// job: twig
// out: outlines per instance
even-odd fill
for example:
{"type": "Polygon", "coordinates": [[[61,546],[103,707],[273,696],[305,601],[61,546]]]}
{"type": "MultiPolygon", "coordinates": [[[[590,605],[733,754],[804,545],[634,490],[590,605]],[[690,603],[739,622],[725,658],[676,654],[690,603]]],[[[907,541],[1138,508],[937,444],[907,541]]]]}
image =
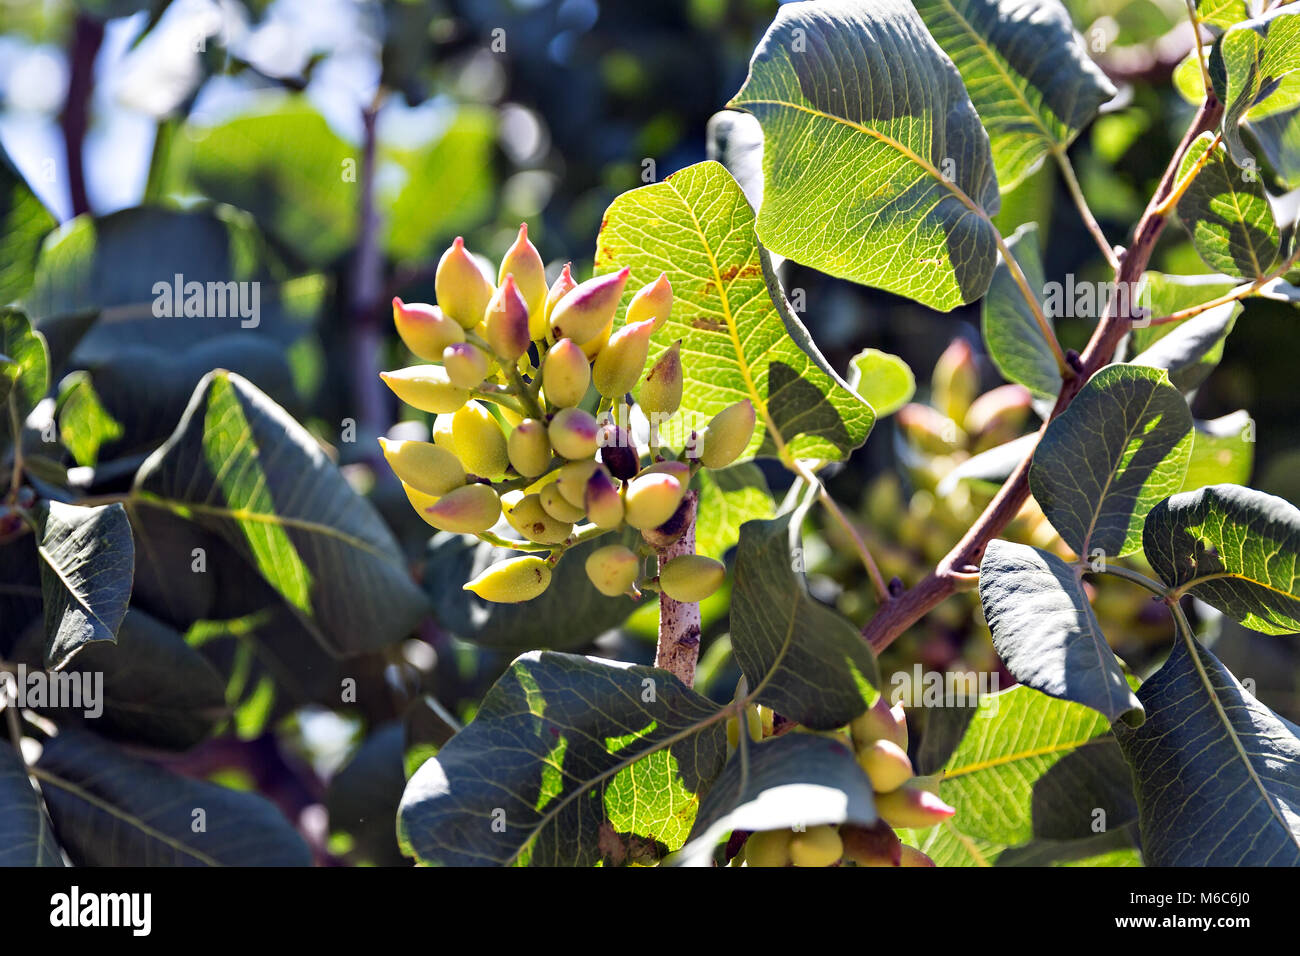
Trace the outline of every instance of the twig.
{"type": "Polygon", "coordinates": [[[1068,362],[1056,336],[1052,325],[1044,313],[1036,295],[1030,287],[1022,269],[999,233],[994,229],[995,241],[1010,274],[1026,302],[1047,343],[1055,356],[1059,370],[1063,378],[1068,380],[1076,373],[1068,362]]]}
{"type": "Polygon", "coordinates": [[[1149,324],[1154,325],[1167,324],[1185,320],[1210,309],[1241,299],[1254,293],[1264,285],[1283,276],[1300,261],[1300,249],[1298,249],[1278,267],[1267,274],[1240,286],[1216,298],[1152,320],[1149,324]]]}
{"type": "Polygon", "coordinates": [[[94,67],[96,57],[104,36],[104,23],[86,13],[79,13],[75,18],[69,56],[70,73],[67,92],[60,120],[64,140],[72,215],[76,216],[91,211],[85,181],[83,154],[84,141],[88,126],[88,112],[94,84],[94,67]]]}
{"type": "Polygon", "coordinates": [[[1053,147],[1052,152],[1063,179],[1085,226],[1093,237],[1111,269],[1117,271],[1120,265],[1118,257],[1113,246],[1108,240],[1092,212],[1087,202],[1065,149],[1053,147]]]}
{"type": "MultiPolygon", "coordinates": [[[[352,351],[349,363],[353,376],[354,397],[357,402],[360,431],[366,437],[383,434],[388,415],[386,394],[374,372],[380,365],[381,339],[379,321],[379,313],[383,300],[383,260],[378,233],[379,224],[374,195],[374,181],[376,169],[376,119],[380,100],[378,96],[375,101],[362,111],[364,137],[359,200],[359,230],[353,261],[350,303],[351,319],[349,332],[352,351]]],[[[382,455],[372,439],[363,446],[366,459],[377,466],[382,455]]]]}
{"type": "MultiPolygon", "coordinates": [[[[701,618],[699,604],[678,602],[661,592],[659,596],[659,626],[655,665],[675,675],[689,687],[693,687],[701,637],[701,618]]],[[[695,553],[695,529],[698,494],[692,490],[685,496],[681,518],[686,528],[678,539],[666,547],[655,547],[660,569],[672,558],[695,553]]]]}
{"type": "Polygon", "coordinates": [[[822,504],[849,536],[853,543],[876,591],[878,602],[884,605],[890,598],[889,590],[869,549],[861,535],[853,524],[843,512],[816,475],[806,463],[796,459],[793,463],[796,473],[810,486],[816,488],[818,497],[822,504]]]}

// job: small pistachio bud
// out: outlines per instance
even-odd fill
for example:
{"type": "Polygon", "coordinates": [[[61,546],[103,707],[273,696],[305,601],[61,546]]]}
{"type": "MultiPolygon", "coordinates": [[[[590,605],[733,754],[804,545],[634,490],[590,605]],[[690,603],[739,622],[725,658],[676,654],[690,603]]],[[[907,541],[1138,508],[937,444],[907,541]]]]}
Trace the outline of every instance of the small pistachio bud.
{"type": "Polygon", "coordinates": [[[571,524],[581,520],[585,515],[583,509],[572,505],[564,498],[555,482],[551,481],[543,486],[538,493],[539,499],[544,510],[558,521],[566,522],[571,524]]]}
{"type": "Polygon", "coordinates": [[[507,440],[497,420],[488,409],[477,401],[469,401],[456,412],[452,420],[452,439],[455,452],[468,473],[492,480],[501,478],[509,464],[507,440]]]}
{"type": "Polygon", "coordinates": [[[875,800],[877,812],[892,828],[923,828],[932,826],[954,815],[956,811],[933,793],[908,783],[890,792],[876,794],[875,800]]]}
{"type": "Polygon", "coordinates": [[[551,581],[551,569],[543,558],[532,555],[528,555],[505,560],[489,567],[473,580],[464,585],[463,589],[473,592],[482,599],[496,603],[518,603],[530,600],[544,593],[551,581]]]}
{"type": "Polygon", "coordinates": [[[435,275],[435,289],[439,308],[465,330],[474,329],[482,320],[493,291],[491,282],[465,247],[462,237],[457,237],[450,248],[441,257],[435,275]]]}
{"type": "Polygon", "coordinates": [[[621,480],[629,480],[637,474],[640,466],[640,456],[628,431],[611,420],[604,420],[601,425],[599,458],[614,478],[621,480]]]}
{"type": "Polygon", "coordinates": [[[792,863],[797,867],[826,867],[832,865],[842,857],[844,849],[840,836],[832,826],[812,826],[801,832],[793,833],[789,846],[789,853],[792,863]]]}
{"type": "Polygon", "coordinates": [[[918,849],[904,844],[901,848],[899,867],[915,868],[936,867],[935,863],[929,856],[918,849]]]}
{"type": "Polygon", "coordinates": [[[593,367],[593,380],[599,392],[605,397],[618,398],[630,391],[637,384],[646,362],[654,323],[648,320],[631,325],[626,325],[611,336],[608,343],[598,354],[593,367]]]}
{"type": "Polygon", "coordinates": [[[562,496],[571,506],[584,509],[586,489],[590,476],[601,466],[593,460],[581,460],[571,462],[561,467],[554,483],[562,496]]]}
{"type": "Polygon", "coordinates": [[[482,350],[470,343],[462,342],[447,346],[441,357],[451,383],[462,388],[473,389],[482,383],[486,377],[490,368],[490,359],[482,350]]]}
{"type": "Polygon", "coordinates": [[[603,469],[597,468],[588,479],[585,495],[585,508],[590,521],[598,527],[609,529],[618,528],[624,521],[624,505],[622,497],[609,474],[603,469]]]}
{"type": "Polygon", "coordinates": [[[486,340],[496,355],[505,363],[516,362],[529,348],[528,309],[524,299],[519,291],[513,275],[507,275],[486,306],[483,319],[486,340]]]}
{"type": "Polygon", "coordinates": [[[538,323],[534,322],[530,324],[530,330],[535,340],[541,341],[545,339],[549,326],[549,320],[555,306],[560,300],[578,285],[571,275],[571,263],[566,263],[563,267],[560,274],[548,290],[542,313],[542,322],[538,323]]]}
{"type": "Polygon", "coordinates": [[[680,555],[669,560],[660,571],[659,580],[662,591],[675,601],[683,603],[696,603],[706,598],[716,591],[725,578],[725,565],[714,559],[700,555],[680,555]]]}
{"type": "Polygon", "coordinates": [[[624,267],[619,272],[596,277],[578,285],[564,296],[555,306],[550,316],[550,329],[554,338],[571,338],[579,347],[598,337],[605,325],[611,324],[631,271],[624,267]]]}
{"type": "Polygon", "coordinates": [[[878,821],[874,826],[866,827],[845,824],[840,827],[839,832],[844,848],[845,857],[861,867],[892,867],[900,865],[901,851],[901,843],[892,829],[878,821]]]}
{"type": "Polygon", "coordinates": [[[531,478],[543,474],[549,466],[552,453],[546,425],[539,420],[528,418],[519,422],[510,433],[507,444],[508,458],[510,463],[520,475],[531,478]]]}
{"type": "Polygon", "coordinates": [[[655,528],[671,518],[685,495],[687,487],[676,478],[667,474],[658,473],[639,476],[629,482],[625,497],[625,518],[628,524],[638,529],[655,528]]]}
{"type": "Polygon", "coordinates": [[[850,723],[850,728],[855,748],[861,750],[882,739],[889,741],[905,752],[908,745],[907,726],[901,703],[892,710],[884,695],[881,695],[871,707],[850,723]]]}
{"type": "Polygon", "coordinates": [[[542,317],[548,292],[543,261],[536,248],[528,238],[528,228],[526,223],[521,223],[516,240],[507,251],[501,262],[498,275],[498,283],[502,285],[508,275],[513,275],[520,294],[525,302],[530,319],[530,333],[533,319],[542,317]]]}
{"type": "Polygon", "coordinates": [[[965,339],[958,338],[953,340],[937,361],[931,378],[931,400],[934,408],[955,422],[962,422],[977,392],[979,376],[971,346],[965,339]]]}
{"type": "Polygon", "coordinates": [[[625,593],[634,585],[641,568],[641,560],[634,552],[622,545],[614,544],[602,547],[592,552],[586,559],[585,568],[588,577],[593,585],[603,594],[610,597],[615,597],[625,593]]]}
{"type": "Polygon", "coordinates": [[[598,447],[599,424],[591,414],[579,408],[564,408],[553,417],[548,428],[550,442],[557,454],[569,460],[588,459],[594,456],[598,447]]]}
{"type": "Polygon", "coordinates": [[[424,511],[425,520],[440,530],[463,533],[475,533],[488,530],[496,523],[501,514],[500,500],[496,492],[488,485],[476,483],[462,486],[441,497],[424,511]]]}
{"type": "Polygon", "coordinates": [[[588,360],[582,350],[571,340],[562,338],[549,349],[544,357],[542,367],[543,387],[547,401],[550,405],[561,408],[576,406],[586,394],[591,381],[591,372],[588,360]]]}
{"type": "Polygon", "coordinates": [[[558,544],[564,541],[572,531],[572,523],[558,521],[546,512],[541,505],[539,495],[535,493],[525,495],[517,491],[506,495],[502,501],[504,515],[508,523],[521,535],[531,541],[542,544],[558,544]]]}
{"type": "Polygon", "coordinates": [[[642,409],[646,415],[673,416],[680,406],[683,392],[683,370],[680,356],[681,340],[678,340],[658,358],[642,381],[637,398],[642,409]]]}
{"type": "Polygon", "coordinates": [[[630,301],[625,318],[627,324],[653,319],[653,330],[658,331],[669,319],[673,302],[673,296],[671,284],[664,272],[655,281],[639,290],[630,301]]]}
{"type": "Polygon", "coordinates": [[[454,385],[443,367],[435,365],[421,365],[380,373],[381,378],[401,401],[419,410],[437,414],[455,412],[469,400],[469,390],[454,385]]]}
{"type": "Polygon", "coordinates": [[[756,832],[750,835],[745,844],[746,865],[753,867],[785,867],[790,861],[790,848],[791,838],[795,835],[789,830],[773,830],[756,832]]]}
{"type": "Polygon", "coordinates": [[[379,441],[382,451],[394,474],[405,483],[427,494],[435,497],[443,495],[465,483],[466,475],[460,461],[451,452],[432,443],[406,440],[391,440],[380,437],[379,441]]]}
{"type": "Polygon", "coordinates": [[[420,303],[403,303],[400,298],[395,297],[392,302],[395,327],[400,337],[410,351],[424,361],[439,362],[446,347],[464,340],[464,332],[460,325],[445,315],[437,306],[420,303]]]}
{"type": "Polygon", "coordinates": [[[754,407],[747,398],[722,410],[710,422],[700,437],[701,448],[700,457],[704,466],[711,469],[721,469],[733,463],[747,447],[755,431],[756,417],[754,407]]]}
{"type": "Polygon", "coordinates": [[[859,764],[870,779],[874,790],[878,792],[888,792],[898,788],[913,776],[913,768],[905,751],[890,740],[881,739],[875,741],[858,751],[857,758],[859,764]]]}

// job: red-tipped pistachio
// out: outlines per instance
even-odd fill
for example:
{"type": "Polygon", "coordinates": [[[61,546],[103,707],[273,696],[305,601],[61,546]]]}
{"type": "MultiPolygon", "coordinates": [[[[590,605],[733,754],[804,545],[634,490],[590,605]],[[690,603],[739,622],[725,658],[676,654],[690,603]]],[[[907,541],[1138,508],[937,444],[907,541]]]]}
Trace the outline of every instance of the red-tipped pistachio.
{"type": "Polygon", "coordinates": [[[963,420],[978,390],[978,371],[975,364],[973,349],[966,340],[958,338],[953,340],[937,360],[931,379],[931,394],[933,406],[942,414],[956,422],[963,420]]]}
{"type": "Polygon", "coordinates": [[[512,275],[507,275],[486,306],[483,318],[485,337],[492,350],[503,362],[510,363],[514,362],[527,352],[530,341],[528,322],[528,307],[512,275]]]}
{"type": "Polygon", "coordinates": [[[890,792],[876,794],[875,800],[877,812],[892,828],[923,828],[932,826],[954,815],[956,811],[936,795],[909,782],[890,792]]]}
{"type": "Polygon", "coordinates": [[[754,433],[756,418],[754,407],[748,399],[744,399],[720,411],[710,422],[700,437],[701,446],[700,457],[704,466],[711,469],[720,469],[732,464],[747,447],[754,433]]]}
{"type": "Polygon", "coordinates": [[[543,322],[540,326],[533,329],[535,339],[539,341],[545,339],[549,324],[550,317],[556,305],[560,300],[577,286],[577,282],[573,278],[571,272],[571,263],[566,263],[554,283],[549,288],[543,308],[543,322]]]}
{"type": "Polygon", "coordinates": [[[430,496],[441,496],[465,483],[466,475],[462,464],[451,452],[432,443],[406,440],[391,440],[380,437],[379,441],[384,455],[394,473],[405,483],[430,496]]]}
{"type": "Polygon", "coordinates": [[[619,527],[623,522],[625,510],[622,497],[609,474],[603,469],[597,468],[588,479],[585,495],[585,505],[587,516],[592,523],[601,528],[612,529],[619,527]]]}
{"type": "Polygon", "coordinates": [[[608,342],[595,358],[592,377],[598,391],[605,397],[618,398],[630,391],[636,384],[644,368],[654,327],[653,321],[647,321],[626,325],[611,336],[608,342]]]}
{"type": "Polygon", "coordinates": [[[451,383],[461,388],[472,389],[480,385],[486,378],[492,362],[486,353],[473,344],[462,342],[447,346],[443,351],[442,360],[451,383]]]}
{"type": "Polygon", "coordinates": [[[602,547],[592,552],[586,559],[585,568],[588,577],[593,585],[604,595],[613,597],[626,593],[634,584],[640,572],[641,560],[634,552],[622,545],[615,544],[602,547]]]}
{"type": "Polygon", "coordinates": [[[629,270],[625,268],[616,273],[596,277],[578,285],[564,296],[554,307],[550,316],[550,330],[554,338],[571,338],[579,347],[598,337],[604,327],[612,321],[629,276],[629,270]]]}
{"type": "Polygon", "coordinates": [[[660,571],[659,578],[661,588],[671,599],[684,603],[696,603],[706,598],[716,591],[725,578],[725,565],[714,559],[700,555],[680,555],[669,560],[660,571]]]}
{"type": "Polygon", "coordinates": [[[676,478],[685,485],[690,481],[690,466],[685,462],[673,460],[665,460],[651,464],[641,471],[641,475],[654,474],[667,474],[676,478]]]}
{"type": "Polygon", "coordinates": [[[431,505],[423,509],[425,520],[440,530],[462,533],[474,533],[489,530],[502,514],[498,495],[490,486],[483,484],[470,484],[458,488],[439,498],[431,505]]]}
{"type": "Polygon", "coordinates": [[[859,764],[872,782],[873,789],[878,792],[888,792],[896,789],[913,777],[913,768],[905,751],[891,740],[879,739],[858,750],[857,757],[859,764]]]}
{"type": "Polygon", "coordinates": [[[591,371],[589,362],[582,350],[571,340],[564,338],[554,344],[547,352],[543,360],[542,379],[547,402],[554,407],[573,407],[583,400],[590,384],[591,371]]]}
{"type": "Polygon", "coordinates": [[[908,745],[907,726],[901,703],[891,708],[885,696],[880,695],[873,706],[853,720],[849,725],[855,748],[862,749],[880,739],[888,740],[905,752],[908,745]]]}
{"type": "Polygon", "coordinates": [[[682,340],[678,340],[657,359],[642,381],[637,398],[642,410],[648,415],[673,416],[680,406],[683,392],[683,371],[680,354],[682,340]]]}
{"type": "Polygon", "coordinates": [[[496,480],[503,476],[509,463],[507,440],[498,421],[486,407],[476,401],[469,401],[452,418],[452,440],[455,453],[469,473],[485,478],[496,480]]]}
{"type": "Polygon", "coordinates": [[[562,457],[572,460],[593,458],[598,448],[599,424],[591,414],[578,408],[565,408],[556,414],[549,423],[548,432],[552,448],[562,457]]]}
{"type": "Polygon", "coordinates": [[[878,821],[873,827],[864,827],[846,824],[841,826],[839,832],[844,848],[844,856],[859,866],[868,867],[892,867],[900,865],[901,853],[901,843],[892,829],[878,821]]]}
{"type": "Polygon", "coordinates": [[[625,497],[625,517],[628,524],[637,529],[655,528],[670,519],[686,494],[687,486],[669,474],[655,473],[639,476],[629,482],[625,497]]]}
{"type": "Polygon", "coordinates": [[[552,454],[547,428],[544,423],[536,419],[526,418],[521,421],[512,429],[507,442],[507,450],[510,463],[520,475],[531,478],[543,474],[549,466],[552,454]]]}
{"type": "Polygon", "coordinates": [[[572,531],[572,523],[559,521],[546,512],[542,506],[538,494],[526,494],[516,491],[508,494],[502,500],[503,512],[508,523],[521,535],[529,540],[537,543],[554,545],[563,542],[572,531]]]}
{"type": "Polygon", "coordinates": [[[455,412],[469,400],[469,390],[453,385],[444,367],[435,365],[419,365],[388,372],[381,372],[380,377],[403,402],[422,411],[438,414],[455,412]]]}
{"type": "Polygon", "coordinates": [[[935,867],[935,863],[929,856],[918,849],[907,845],[902,845],[899,866],[912,868],[935,867]]]}
{"type": "Polygon", "coordinates": [[[504,283],[506,276],[513,275],[519,292],[525,303],[531,320],[535,315],[539,320],[543,314],[548,291],[544,264],[538,251],[528,238],[527,223],[521,223],[516,240],[507,251],[501,262],[498,274],[498,284],[504,283]]]}
{"type": "Polygon", "coordinates": [[[484,312],[493,293],[492,283],[465,247],[462,237],[457,237],[450,248],[441,257],[435,275],[435,288],[438,304],[444,313],[466,330],[473,329],[483,320],[484,312]]]}
{"type": "Polygon", "coordinates": [[[673,302],[672,286],[664,272],[655,281],[639,290],[630,301],[625,318],[628,324],[652,319],[654,331],[658,331],[669,319],[673,302]]]}
{"type": "Polygon", "coordinates": [[[550,584],[551,569],[544,559],[530,555],[505,560],[489,567],[473,580],[464,585],[464,589],[473,592],[482,599],[496,603],[517,603],[531,600],[544,592],[550,584]]]}
{"type": "Polygon", "coordinates": [[[401,339],[411,352],[425,361],[434,362],[440,361],[444,350],[447,346],[464,340],[464,331],[460,325],[445,315],[437,306],[421,303],[403,303],[401,299],[395,297],[392,304],[395,327],[401,339]]]}

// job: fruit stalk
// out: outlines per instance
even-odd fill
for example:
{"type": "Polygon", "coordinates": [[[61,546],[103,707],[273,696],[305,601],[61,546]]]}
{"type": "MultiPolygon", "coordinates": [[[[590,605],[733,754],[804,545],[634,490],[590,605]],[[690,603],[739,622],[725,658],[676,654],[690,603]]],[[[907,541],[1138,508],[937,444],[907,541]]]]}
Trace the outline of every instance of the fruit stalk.
{"type": "MultiPolygon", "coordinates": [[[[660,593],[659,600],[660,617],[655,665],[674,674],[689,687],[693,685],[698,658],[701,635],[701,618],[699,604],[677,602],[666,594],[660,593]]],[[[661,568],[673,557],[695,554],[695,527],[698,498],[696,491],[689,491],[683,500],[683,506],[680,512],[685,528],[683,535],[665,547],[654,546],[661,568]]]]}

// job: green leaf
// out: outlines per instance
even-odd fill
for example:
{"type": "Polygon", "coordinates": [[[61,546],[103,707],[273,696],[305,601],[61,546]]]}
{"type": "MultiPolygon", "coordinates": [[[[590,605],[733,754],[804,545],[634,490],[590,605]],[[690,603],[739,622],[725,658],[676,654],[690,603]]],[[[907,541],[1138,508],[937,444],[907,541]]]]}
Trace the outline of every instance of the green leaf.
{"type": "Polygon", "coordinates": [[[1253,279],[1268,274],[1281,251],[1279,231],[1259,171],[1240,170],[1230,162],[1226,148],[1217,142],[1215,135],[1207,131],[1201,134],[1188,148],[1179,171],[1179,179],[1191,174],[1198,164],[1204,164],[1177,204],[1178,215],[1192,237],[1193,244],[1203,261],[1213,269],[1226,274],[1253,279]]]}
{"type": "Polygon", "coordinates": [[[1204,23],[1223,28],[1229,27],[1252,16],[1251,4],[1246,0],[1196,0],[1196,17],[1204,23]]]}
{"type": "Polygon", "coordinates": [[[277,808],[262,797],[175,774],[125,752],[84,731],[66,729],[47,741],[36,768],[57,837],[76,866],[307,866],[311,855],[305,843],[277,808]],[[203,828],[197,828],[201,813],[203,828]]]}
{"type": "Polygon", "coordinates": [[[1300,632],[1300,510],[1283,499],[1238,485],[1216,485],[1168,497],[1153,509],[1147,519],[1142,541],[1147,559],[1157,574],[1179,594],[1191,593],[1247,627],[1269,634],[1300,632]]]}
{"type": "Polygon", "coordinates": [[[47,866],[62,867],[63,861],[42,802],[29,777],[25,763],[19,753],[7,742],[0,742],[0,867],[47,866]]]}
{"type": "Polygon", "coordinates": [[[988,139],[956,68],[931,37],[913,7],[903,0],[883,0],[870,4],[833,0],[819,4],[784,5],[755,51],[745,84],[729,105],[755,114],[764,130],[764,194],[757,225],[759,240],[773,251],[830,274],[905,295],[944,311],[978,299],[986,291],[995,265],[998,237],[988,217],[998,211],[999,196],[988,139]]]}
{"type": "Polygon", "coordinates": [[[1122,718],[1133,725],[1142,722],[1141,706],[1128,685],[1123,669],[1107,642],[1083,588],[1079,574],[1058,557],[1041,549],[996,539],[988,545],[980,566],[979,594],[997,653],[1017,681],[1052,697],[1086,705],[1114,721],[1122,718]]]}
{"type": "Polygon", "coordinates": [[[1131,360],[1131,364],[1167,370],[1172,385],[1181,391],[1189,391],[1201,385],[1221,360],[1226,339],[1232,330],[1243,306],[1238,302],[1231,302],[1205,311],[1179,322],[1133,328],[1130,337],[1132,343],[1150,342],[1145,348],[1131,360]]]}
{"type": "Polygon", "coordinates": [[[605,865],[654,860],[683,844],[691,830],[703,792],[721,770],[726,755],[725,712],[663,670],[551,652],[535,652],[519,657],[486,695],[474,721],[415,772],[408,783],[398,815],[398,833],[403,849],[423,862],[450,865],[605,865]]]}
{"type": "Polygon", "coordinates": [[[1140,547],[1143,519],[1155,504],[1182,485],[1192,445],[1193,419],[1181,394],[1172,385],[1165,371],[1131,365],[1111,365],[1097,372],[1060,416],[1050,423],[1040,441],[1029,472],[1030,490],[1055,529],[1076,553],[1087,558],[1098,551],[1110,558],[1132,553],[1140,547]]]}
{"type": "Polygon", "coordinates": [[[1137,817],[1125,764],[1105,717],[1084,705],[1052,698],[1023,685],[983,697],[962,741],[944,768],[938,795],[958,810],[950,823],[963,834],[1006,846],[1024,844],[1035,838],[1066,840],[1089,836],[1098,818],[1094,811],[1104,810],[1103,824],[1111,830],[1137,817]]]}
{"type": "Polygon", "coordinates": [[[1062,152],[1116,92],[1114,87],[1086,52],[1083,39],[1075,30],[1065,7],[1057,0],[918,0],[916,7],[935,40],[953,60],[989,137],[998,180],[1004,190],[1011,188],[1036,169],[1050,152],[1062,152]]]}
{"type": "Polygon", "coordinates": [[[1289,7],[1278,7],[1259,17],[1231,26],[1215,45],[1211,57],[1211,71],[1224,77],[1224,100],[1223,135],[1233,161],[1239,166],[1247,166],[1255,161],[1241,137],[1242,124],[1257,117],[1274,115],[1297,106],[1295,84],[1287,82],[1288,75],[1300,70],[1300,16],[1289,7]]]}
{"type": "Polygon", "coordinates": [[[276,404],[241,376],[218,369],[203,378],[173,435],[139,469],[132,492],[133,507],[168,510],[217,535],[261,575],[326,649],[341,657],[391,644],[408,634],[427,609],[424,597],[411,579],[396,541],[372,506],[354,492],[311,435],[276,404]]]}
{"type": "Polygon", "coordinates": [[[88,375],[84,372],[77,372],[63,381],[60,386],[59,415],[59,432],[64,445],[69,449],[78,465],[91,466],[96,465],[101,447],[123,436],[123,426],[108,411],[100,400],[88,375]]]}
{"type": "Polygon", "coordinates": [[[48,668],[61,668],[74,653],[90,642],[114,642],[131,594],[134,562],[134,543],[126,513],[121,503],[87,508],[51,501],[42,523],[39,548],[45,627],[44,661],[48,668]]]}
{"type": "MultiPolygon", "coordinates": [[[[1006,379],[1026,386],[1037,398],[1055,400],[1061,389],[1062,379],[1055,355],[1004,261],[1000,259],[983,305],[982,316],[982,333],[991,359],[1006,379]]],[[[1043,289],[1045,284],[1036,223],[1027,223],[1015,231],[1008,241],[1031,289],[1043,289]]]]}
{"type": "Polygon", "coordinates": [[[791,733],[750,746],[747,737],[744,753],[736,751],[701,803],[690,840],[673,862],[683,865],[709,866],[716,845],[734,830],[760,831],[850,823],[867,827],[877,821],[871,784],[851,751],[841,743],[818,735],[791,733]]]}
{"type": "Polygon", "coordinates": [[[1117,728],[1118,741],[1133,771],[1139,807],[1143,854],[1151,866],[1294,866],[1300,863],[1300,742],[1295,728],[1252,697],[1223,665],[1189,635],[1183,635],[1160,670],[1138,690],[1149,718],[1140,729],[1117,728]]]}
{"type": "Polygon", "coordinates": [[[8,407],[0,417],[0,435],[9,435],[12,439],[12,425],[15,418],[20,425],[35,406],[45,395],[49,387],[49,356],[46,344],[40,333],[33,330],[25,314],[17,309],[0,308],[0,353],[6,360],[0,367],[0,377],[6,382],[3,386],[8,407]]]}
{"type": "Polygon", "coordinates": [[[0,147],[0,305],[21,299],[31,288],[38,251],[45,236],[56,227],[56,220],[31,190],[4,150],[0,147]]]}
{"type": "Polygon", "coordinates": [[[331,833],[347,833],[353,837],[354,847],[351,855],[373,865],[400,866],[406,863],[397,842],[394,823],[406,781],[403,765],[405,734],[401,721],[391,721],[374,729],[330,780],[325,802],[331,833]]]}
{"type": "Polygon", "coordinates": [[[1196,422],[1193,447],[1187,473],[1180,491],[1184,492],[1193,491],[1209,485],[1224,484],[1245,485],[1249,480],[1253,463],[1255,445],[1254,436],[1254,423],[1245,409],[1214,420],[1196,422]]]}
{"type": "Polygon", "coordinates": [[[735,561],[730,622],[733,653],[757,702],[796,722],[818,729],[834,729],[862,713],[874,700],[880,681],[875,658],[855,626],[836,612],[813,599],[793,566],[803,558],[797,535],[806,507],[769,520],[748,522],[742,527],[735,561]]]}
{"type": "Polygon", "coordinates": [[[747,521],[771,518],[775,511],[775,505],[761,470],[754,463],[745,463],[718,470],[702,469],[695,478],[699,493],[696,524],[696,553],[722,560],[725,554],[738,542],[741,528],[747,521]]]}
{"type": "Polygon", "coordinates": [[[848,385],[872,406],[878,418],[891,415],[910,401],[915,393],[915,379],[912,371],[905,361],[899,357],[873,348],[865,348],[851,359],[847,379],[848,385]]]}
{"type": "Polygon", "coordinates": [[[665,272],[672,284],[675,304],[669,322],[655,334],[650,361],[680,338],[686,360],[682,407],[687,423],[703,425],[726,406],[749,399],[757,412],[757,428],[743,458],[787,454],[800,458],[839,460],[864,442],[876,417],[870,408],[836,375],[787,306],[753,231],[754,215],[737,183],[721,165],[707,161],[679,171],[664,181],[621,194],[607,210],[596,253],[597,272],[626,267],[633,273],[624,299],[665,272]]]}

